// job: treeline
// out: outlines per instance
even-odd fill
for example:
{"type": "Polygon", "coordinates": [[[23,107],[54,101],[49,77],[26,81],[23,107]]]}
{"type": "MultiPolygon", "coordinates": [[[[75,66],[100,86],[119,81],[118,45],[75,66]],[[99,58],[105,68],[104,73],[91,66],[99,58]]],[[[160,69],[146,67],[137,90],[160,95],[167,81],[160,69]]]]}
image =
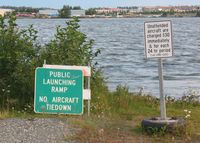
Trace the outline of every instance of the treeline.
{"type": "Polygon", "coordinates": [[[75,6],[73,7],[68,5],[64,5],[62,9],[58,10],[59,14],[59,17],[62,18],[69,18],[71,14],[71,10],[81,10],[81,7],[79,6],[75,6]]]}
{"type": "Polygon", "coordinates": [[[26,29],[20,29],[17,27],[15,15],[9,15],[8,19],[0,16],[0,110],[4,110],[17,109],[17,110],[24,109],[28,110],[29,108],[31,112],[33,112],[34,92],[34,79],[35,71],[36,67],[40,67],[43,65],[43,61],[46,60],[47,64],[70,65],[88,65],[88,63],[91,63],[92,69],[92,77],[91,81],[92,83],[91,88],[94,89],[95,88],[93,95],[100,94],[100,91],[106,91],[107,88],[103,79],[99,71],[95,70],[93,59],[99,54],[99,50],[95,51],[92,49],[94,41],[92,40],[88,40],[86,35],[80,32],[79,29],[78,19],[74,17],[71,21],[66,21],[66,26],[63,28],[59,26],[57,28],[57,32],[54,37],[48,44],[42,45],[37,42],[37,31],[33,27],[33,25],[26,29]]]}
{"type": "Polygon", "coordinates": [[[21,12],[32,13],[36,13],[40,11],[38,10],[45,9],[47,8],[39,8],[27,7],[23,6],[21,7],[7,6],[1,6],[0,8],[8,9],[12,9],[17,12],[21,12]]]}
{"type": "Polygon", "coordinates": [[[169,10],[171,11],[155,11],[147,12],[143,12],[140,14],[153,15],[161,15],[163,17],[172,16],[176,15],[180,16],[184,15],[182,16],[193,15],[197,17],[200,17],[200,11],[196,10],[190,11],[180,12],[176,12],[173,10],[169,10]]]}
{"type": "MultiPolygon", "coordinates": [[[[7,9],[12,9],[17,12],[21,12],[32,13],[36,13],[40,11],[38,10],[50,9],[52,8],[41,7],[43,8],[36,8],[23,6],[19,7],[11,6],[0,6],[0,8],[7,9]]],[[[82,8],[80,6],[76,6],[72,7],[72,6],[65,5],[62,7],[66,7],[70,9],[71,10],[79,10],[82,8]]]]}
{"type": "MultiPolygon", "coordinates": [[[[41,8],[25,7],[26,6],[21,7],[7,6],[1,6],[0,8],[9,9],[15,10],[13,11],[16,13],[31,13],[29,14],[34,13],[38,13],[40,9],[41,10],[44,10],[49,9],[51,8],[41,8]]],[[[75,6],[73,7],[68,5],[64,5],[59,11],[58,9],[59,15],[59,17],[62,18],[69,18],[71,13],[71,10],[79,10],[83,9],[79,6],[75,6]]],[[[52,10],[54,10],[53,8],[52,10]]]]}

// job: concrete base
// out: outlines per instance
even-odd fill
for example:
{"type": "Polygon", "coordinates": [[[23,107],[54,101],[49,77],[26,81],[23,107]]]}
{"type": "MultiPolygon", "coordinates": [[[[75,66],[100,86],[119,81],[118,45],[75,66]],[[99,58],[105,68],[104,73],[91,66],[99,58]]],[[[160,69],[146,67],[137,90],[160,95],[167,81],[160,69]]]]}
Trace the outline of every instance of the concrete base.
{"type": "Polygon", "coordinates": [[[183,130],[185,128],[186,122],[184,118],[178,117],[174,117],[168,118],[165,120],[161,120],[161,118],[159,117],[155,117],[151,118],[142,120],[141,125],[143,129],[149,133],[160,132],[158,131],[167,132],[173,132],[173,130],[181,129],[183,130]]]}

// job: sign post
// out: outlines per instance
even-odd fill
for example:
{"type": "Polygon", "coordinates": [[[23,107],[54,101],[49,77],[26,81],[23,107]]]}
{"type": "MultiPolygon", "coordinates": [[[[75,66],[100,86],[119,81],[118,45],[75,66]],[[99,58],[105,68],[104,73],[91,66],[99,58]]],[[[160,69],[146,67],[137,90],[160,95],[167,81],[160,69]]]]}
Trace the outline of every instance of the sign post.
{"type": "MultiPolygon", "coordinates": [[[[90,103],[91,103],[91,98],[88,99],[88,116],[90,116],[90,103]]],[[[90,90],[90,76],[88,76],[87,89],[90,90]]],[[[90,63],[88,63],[88,67],[90,67],[90,63]]],[[[90,92],[91,92],[91,91],[90,92]]],[[[91,93],[90,93],[91,94],[91,93]]],[[[91,95],[90,95],[91,96],[91,95]]]]}
{"type": "Polygon", "coordinates": [[[166,118],[166,111],[165,98],[164,94],[163,79],[163,63],[162,58],[159,58],[158,61],[159,61],[158,66],[159,64],[158,68],[159,76],[159,81],[160,95],[160,106],[161,118],[162,120],[166,120],[167,116],[166,118]]]}
{"type": "Polygon", "coordinates": [[[42,68],[38,68],[36,69],[35,84],[35,88],[34,107],[34,111],[37,113],[42,113],[61,114],[82,114],[83,112],[83,74],[82,70],[70,70],[60,69],[42,68]]]}
{"type": "Polygon", "coordinates": [[[155,22],[146,22],[144,23],[145,41],[145,52],[146,58],[158,58],[158,68],[159,78],[160,96],[160,104],[161,120],[165,120],[167,119],[166,112],[165,98],[164,94],[163,81],[163,65],[162,58],[170,57],[173,56],[172,37],[172,26],[171,21],[157,21],[155,22]]]}

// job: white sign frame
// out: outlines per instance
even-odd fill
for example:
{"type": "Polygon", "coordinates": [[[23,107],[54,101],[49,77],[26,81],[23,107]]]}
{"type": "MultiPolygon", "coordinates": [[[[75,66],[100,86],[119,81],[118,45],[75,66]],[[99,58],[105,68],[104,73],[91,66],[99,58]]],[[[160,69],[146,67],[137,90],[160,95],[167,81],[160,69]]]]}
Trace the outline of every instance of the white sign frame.
{"type": "Polygon", "coordinates": [[[144,28],[145,46],[145,54],[146,58],[163,58],[172,57],[174,52],[173,49],[172,29],[172,23],[170,20],[166,20],[164,21],[155,21],[145,22],[144,24],[144,28]]]}
{"type": "Polygon", "coordinates": [[[91,77],[91,67],[87,66],[75,66],[61,65],[52,65],[44,64],[43,67],[46,68],[61,69],[69,69],[78,70],[82,70],[83,71],[83,75],[87,77],[91,77]]]}

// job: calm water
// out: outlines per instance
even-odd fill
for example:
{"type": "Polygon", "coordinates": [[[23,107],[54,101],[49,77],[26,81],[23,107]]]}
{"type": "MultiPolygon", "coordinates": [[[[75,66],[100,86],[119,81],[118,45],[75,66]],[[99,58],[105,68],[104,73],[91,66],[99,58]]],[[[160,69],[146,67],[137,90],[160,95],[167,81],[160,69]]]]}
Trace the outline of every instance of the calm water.
{"type": "MultiPolygon", "coordinates": [[[[158,65],[157,59],[151,59],[145,60],[144,55],[144,21],[167,20],[165,19],[131,18],[133,19],[82,19],[80,23],[81,27],[80,30],[87,35],[89,39],[95,39],[95,44],[94,48],[98,48],[101,49],[101,55],[96,60],[101,68],[106,78],[109,88],[113,90],[120,84],[129,86],[130,91],[138,91],[142,86],[145,92],[159,96],[158,75],[157,67],[158,65]]],[[[196,91],[200,90],[200,18],[172,18],[173,30],[173,37],[174,57],[165,59],[164,62],[164,75],[165,81],[164,80],[165,94],[170,96],[179,97],[191,89],[196,91]]],[[[19,19],[17,22],[20,27],[26,27],[31,24],[39,31],[39,42],[44,43],[48,42],[52,38],[55,33],[55,29],[57,25],[65,26],[65,20],[59,19],[19,19]]]]}

